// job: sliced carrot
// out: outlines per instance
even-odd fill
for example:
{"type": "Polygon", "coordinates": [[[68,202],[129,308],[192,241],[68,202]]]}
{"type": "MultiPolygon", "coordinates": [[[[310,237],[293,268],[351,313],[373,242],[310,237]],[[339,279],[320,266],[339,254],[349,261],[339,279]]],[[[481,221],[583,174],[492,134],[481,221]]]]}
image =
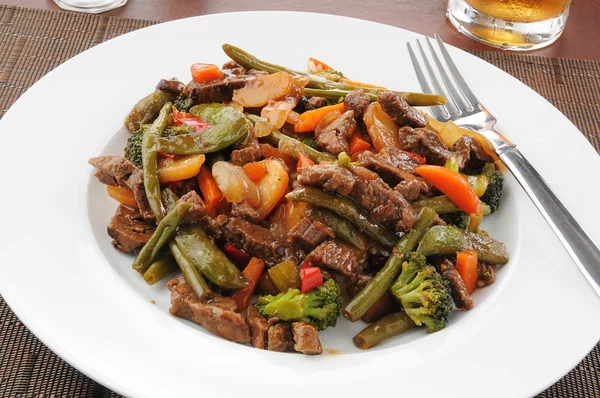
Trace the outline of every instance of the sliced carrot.
{"type": "Polygon", "coordinates": [[[204,164],[200,169],[197,179],[200,190],[202,192],[207,210],[210,214],[214,214],[216,209],[225,207],[227,202],[218,186],[217,185],[213,177],[209,168],[204,164]]]}
{"type": "Polygon", "coordinates": [[[359,152],[361,152],[371,147],[371,145],[366,141],[359,137],[361,136],[357,134],[355,134],[352,138],[350,142],[349,148],[350,156],[351,156],[359,152]]]}
{"type": "Polygon", "coordinates": [[[416,173],[430,181],[436,188],[449,197],[451,201],[455,203],[460,209],[468,214],[476,214],[481,206],[481,202],[467,180],[460,174],[442,166],[426,165],[422,165],[415,168],[416,173]]]}
{"type": "Polygon", "coordinates": [[[202,83],[217,79],[224,77],[224,74],[216,65],[212,64],[196,63],[191,66],[191,72],[193,80],[197,83],[202,83]]]}
{"type": "Polygon", "coordinates": [[[249,281],[249,286],[236,290],[232,298],[237,303],[237,312],[243,312],[248,306],[254,293],[257,283],[263,272],[264,268],[264,263],[256,257],[253,257],[241,274],[249,281]]]}
{"type": "Polygon", "coordinates": [[[261,144],[262,153],[265,158],[278,158],[283,160],[291,171],[294,171],[296,167],[296,160],[290,156],[282,153],[276,148],[268,144],[261,144]]]}
{"type": "Polygon", "coordinates": [[[310,57],[308,61],[308,73],[316,73],[321,72],[326,70],[330,70],[334,69],[332,68],[326,64],[314,58],[310,57]]]}
{"type": "Polygon", "coordinates": [[[261,180],[268,172],[265,162],[255,162],[253,163],[249,163],[243,166],[243,169],[247,176],[255,182],[261,180]]]}
{"type": "Polygon", "coordinates": [[[315,164],[313,160],[303,153],[299,153],[298,156],[297,171],[300,172],[304,167],[311,166],[315,164]]]}
{"type": "Polygon", "coordinates": [[[475,251],[471,250],[463,250],[465,251],[458,252],[456,256],[456,269],[462,278],[468,293],[472,294],[476,287],[477,279],[477,255],[475,251]]]}
{"type": "Polygon", "coordinates": [[[342,82],[347,84],[356,86],[360,87],[369,88],[376,88],[382,89],[386,88],[381,86],[369,84],[351,80],[346,78],[342,78],[341,80],[342,82]]]}
{"type": "Polygon", "coordinates": [[[120,203],[128,207],[134,208],[138,208],[137,202],[132,191],[126,188],[115,186],[107,186],[107,191],[110,197],[111,197],[120,203]]]}
{"type": "Polygon", "coordinates": [[[325,116],[331,112],[335,111],[344,112],[344,104],[340,103],[335,105],[327,106],[308,111],[305,112],[299,115],[298,120],[294,127],[294,132],[310,132],[315,130],[319,124],[319,123],[325,116]]]}

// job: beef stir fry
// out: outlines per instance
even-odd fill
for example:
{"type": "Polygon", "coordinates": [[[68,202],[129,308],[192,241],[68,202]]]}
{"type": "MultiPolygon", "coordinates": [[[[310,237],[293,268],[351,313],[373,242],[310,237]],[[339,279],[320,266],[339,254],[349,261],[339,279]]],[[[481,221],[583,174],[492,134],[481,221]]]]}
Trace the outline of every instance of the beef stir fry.
{"type": "Polygon", "coordinates": [[[479,135],[433,121],[413,106],[433,106],[445,103],[442,97],[429,94],[403,93],[349,80],[340,72],[311,57],[307,73],[297,72],[259,59],[229,44],[222,47],[231,60],[221,67],[195,63],[191,68],[193,80],[186,85],[176,79],[161,80],[153,93],[140,100],[129,113],[124,124],[131,133],[123,155],[111,154],[89,159],[98,179],[121,205],[107,227],[115,249],[136,255],[132,267],[151,285],[180,270],[182,274],[166,282],[171,295],[170,314],[195,322],[221,338],[267,350],[322,354],[318,332],[335,326],[341,314],[351,322],[362,320],[371,324],[354,338],[355,345],[363,350],[406,330],[421,326],[431,333],[445,328],[454,309],[468,311],[474,306],[473,291],[493,283],[497,266],[508,263],[507,249],[479,227],[484,215],[498,211],[504,182],[488,143],[479,135]]]}

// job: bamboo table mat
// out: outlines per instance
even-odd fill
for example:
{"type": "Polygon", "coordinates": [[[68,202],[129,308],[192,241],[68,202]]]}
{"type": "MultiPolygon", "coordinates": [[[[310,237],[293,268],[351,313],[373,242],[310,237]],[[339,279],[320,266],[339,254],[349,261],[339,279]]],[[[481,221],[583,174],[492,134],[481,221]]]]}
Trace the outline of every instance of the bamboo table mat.
{"type": "MultiPolygon", "coordinates": [[[[0,118],[8,109],[29,87],[55,67],[90,47],[125,33],[158,23],[157,22],[23,8],[12,6],[0,6],[0,118]]],[[[66,363],[46,347],[24,326],[0,297],[0,397],[54,396],[59,397],[121,397],[90,379],[66,363]]],[[[600,61],[549,58],[517,54],[477,51],[475,55],[497,66],[522,81],[550,101],[578,127],[600,154],[600,61]]],[[[577,367],[550,388],[538,395],[539,398],[600,398],[600,343],[577,367]]]]}

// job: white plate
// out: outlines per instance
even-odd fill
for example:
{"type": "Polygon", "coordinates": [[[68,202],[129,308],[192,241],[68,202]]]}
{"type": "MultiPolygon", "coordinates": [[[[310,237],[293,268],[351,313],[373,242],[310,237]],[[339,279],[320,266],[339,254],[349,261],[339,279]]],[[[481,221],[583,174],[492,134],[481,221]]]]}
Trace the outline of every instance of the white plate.
{"type": "MultiPolygon", "coordinates": [[[[105,228],[116,206],[93,176],[88,157],[122,150],[127,134],[121,127],[126,113],[139,98],[151,91],[160,78],[177,76],[186,81],[192,62],[224,63],[227,59],[219,47],[224,42],[234,43],[265,59],[302,70],[309,55],[327,61],[355,79],[404,90],[420,91],[403,43],[419,35],[388,26],[348,18],[303,13],[261,12],[213,15],[167,23],[130,33],[88,50],[53,71],[24,94],[0,122],[3,152],[0,162],[3,187],[0,204],[4,212],[0,242],[0,292],[27,327],[65,360],[102,384],[131,397],[193,396],[263,396],[265,391],[277,391],[291,398],[314,392],[360,397],[397,388],[406,396],[516,397],[536,394],[568,372],[593,348],[600,336],[600,301],[522,190],[508,175],[503,210],[486,220],[485,228],[507,244],[512,261],[499,271],[497,283],[475,294],[476,307],[468,313],[456,313],[447,328],[430,336],[418,329],[367,352],[358,352],[351,343],[351,336],[363,325],[343,323],[322,335],[327,354],[317,357],[267,352],[224,341],[167,314],[168,296],[163,284],[149,288],[131,268],[131,258],[112,249],[105,228]]],[[[600,167],[600,159],[583,136],[562,114],[529,88],[498,69],[458,49],[449,50],[479,98],[500,121],[498,128],[516,142],[596,241],[600,241],[600,224],[595,216],[600,189],[596,175],[600,167]]]]}

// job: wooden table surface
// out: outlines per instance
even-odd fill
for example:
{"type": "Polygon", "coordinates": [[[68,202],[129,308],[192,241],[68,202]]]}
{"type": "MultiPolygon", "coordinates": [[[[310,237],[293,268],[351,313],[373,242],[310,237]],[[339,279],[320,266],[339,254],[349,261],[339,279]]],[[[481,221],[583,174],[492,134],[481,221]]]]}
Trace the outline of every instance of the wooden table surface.
{"type": "MultiPolygon", "coordinates": [[[[447,0],[381,0],[370,2],[366,0],[347,0],[343,1],[325,0],[308,1],[288,0],[256,0],[252,1],[234,0],[129,0],[125,6],[108,12],[106,15],[163,21],[168,21],[193,16],[236,11],[259,10],[282,10],[326,13],[359,18],[383,23],[428,35],[439,34],[444,41],[463,49],[493,50],[492,48],[471,40],[458,33],[445,17],[447,0]]],[[[567,25],[562,37],[549,48],[529,52],[533,54],[554,57],[600,60],[600,0],[573,0],[567,25]]],[[[27,7],[59,10],[52,0],[0,0],[0,4],[9,4],[27,7]]]]}

